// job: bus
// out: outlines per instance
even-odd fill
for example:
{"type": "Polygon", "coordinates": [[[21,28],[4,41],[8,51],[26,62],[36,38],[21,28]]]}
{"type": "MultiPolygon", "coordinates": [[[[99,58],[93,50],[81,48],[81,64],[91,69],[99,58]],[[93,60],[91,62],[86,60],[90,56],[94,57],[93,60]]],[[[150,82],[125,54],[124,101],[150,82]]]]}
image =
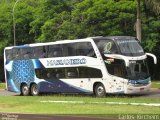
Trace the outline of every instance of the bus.
{"type": "Polygon", "coordinates": [[[77,93],[94,94],[99,97],[105,96],[107,94],[133,94],[146,93],[150,90],[151,82],[151,78],[149,72],[149,68],[147,62],[147,58],[151,57],[155,65],[157,61],[156,56],[150,53],[145,53],[139,42],[135,37],[127,36],[112,36],[104,37],[100,36],[98,37],[89,37],[84,39],[70,40],[65,40],[53,42],[43,43],[37,43],[19,46],[6,47],[4,50],[4,67],[5,75],[6,87],[8,91],[16,92],[24,96],[32,95],[33,96],[39,95],[41,93],[77,93]]]}

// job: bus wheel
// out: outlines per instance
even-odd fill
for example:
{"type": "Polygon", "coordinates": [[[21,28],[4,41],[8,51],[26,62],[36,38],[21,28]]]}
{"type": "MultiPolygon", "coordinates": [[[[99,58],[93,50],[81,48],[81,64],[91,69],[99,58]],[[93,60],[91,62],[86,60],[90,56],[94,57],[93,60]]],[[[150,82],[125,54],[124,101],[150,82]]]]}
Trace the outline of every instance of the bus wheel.
{"type": "Polygon", "coordinates": [[[29,94],[29,88],[27,84],[22,84],[21,89],[21,95],[26,96],[30,95],[29,94]]]}
{"type": "Polygon", "coordinates": [[[106,96],[106,92],[103,84],[99,83],[95,86],[94,92],[95,90],[95,95],[98,97],[105,97],[106,96]]]}
{"type": "Polygon", "coordinates": [[[31,95],[34,96],[38,96],[39,94],[38,85],[36,84],[32,84],[31,87],[31,95]]]}

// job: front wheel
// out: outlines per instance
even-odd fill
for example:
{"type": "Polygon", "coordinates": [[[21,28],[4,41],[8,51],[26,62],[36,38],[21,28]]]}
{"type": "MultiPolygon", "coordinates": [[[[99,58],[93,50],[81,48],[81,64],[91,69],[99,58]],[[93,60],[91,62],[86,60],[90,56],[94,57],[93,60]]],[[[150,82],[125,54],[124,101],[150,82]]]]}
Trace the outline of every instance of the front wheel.
{"type": "Polygon", "coordinates": [[[94,91],[95,91],[95,95],[98,97],[105,97],[106,96],[106,92],[103,84],[99,83],[95,86],[94,91]]]}
{"type": "Polygon", "coordinates": [[[36,84],[32,84],[31,87],[31,95],[34,96],[38,96],[39,94],[38,85],[36,84]]]}
{"type": "Polygon", "coordinates": [[[23,84],[21,87],[21,95],[26,96],[30,95],[29,94],[29,88],[27,84],[23,84]]]}

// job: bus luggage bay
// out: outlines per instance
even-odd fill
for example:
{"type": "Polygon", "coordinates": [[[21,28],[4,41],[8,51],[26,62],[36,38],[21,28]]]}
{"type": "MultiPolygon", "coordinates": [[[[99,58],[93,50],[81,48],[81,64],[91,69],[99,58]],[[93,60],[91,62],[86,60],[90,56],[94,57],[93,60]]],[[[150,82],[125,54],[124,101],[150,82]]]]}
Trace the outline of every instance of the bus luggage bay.
{"type": "Polygon", "coordinates": [[[83,39],[71,40],[67,40],[45,43],[38,43],[20,46],[6,47],[4,50],[4,63],[5,77],[7,90],[14,92],[20,93],[23,95],[37,95],[40,93],[83,93],[94,94],[99,97],[104,96],[108,93],[121,94],[130,94],[145,93],[149,91],[151,84],[151,80],[148,68],[147,61],[148,56],[152,57],[155,65],[157,61],[156,57],[152,54],[148,53],[144,53],[144,51],[137,40],[133,37],[127,36],[113,36],[111,37],[92,37],[83,39]]]}

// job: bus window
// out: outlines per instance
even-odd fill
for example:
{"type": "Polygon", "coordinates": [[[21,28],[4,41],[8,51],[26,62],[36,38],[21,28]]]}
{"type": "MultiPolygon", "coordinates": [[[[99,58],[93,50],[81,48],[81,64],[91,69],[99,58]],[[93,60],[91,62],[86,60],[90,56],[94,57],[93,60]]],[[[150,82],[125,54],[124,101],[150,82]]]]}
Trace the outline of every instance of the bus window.
{"type": "Polygon", "coordinates": [[[13,59],[17,60],[21,59],[20,48],[14,48],[13,51],[13,59]]]}
{"type": "Polygon", "coordinates": [[[106,66],[107,69],[109,74],[114,75],[120,77],[125,77],[126,75],[125,63],[124,60],[116,59],[106,58],[105,62],[106,66]]]}
{"type": "Polygon", "coordinates": [[[38,46],[36,47],[35,47],[33,51],[34,51],[34,56],[33,54],[34,59],[44,58],[47,57],[47,53],[46,46],[38,46]]]}
{"type": "Polygon", "coordinates": [[[76,51],[76,55],[79,56],[85,56],[94,57],[95,55],[94,49],[93,48],[90,42],[79,42],[81,43],[77,43],[76,46],[77,46],[76,51]]]}
{"type": "Polygon", "coordinates": [[[78,78],[78,68],[74,67],[76,68],[67,68],[65,69],[66,77],[67,78],[78,78]]]}
{"type": "Polygon", "coordinates": [[[21,57],[23,57],[20,59],[32,59],[34,55],[33,54],[33,48],[28,47],[26,48],[22,48],[20,49],[21,53],[21,57]]]}
{"type": "Polygon", "coordinates": [[[82,78],[102,78],[102,74],[101,70],[95,68],[83,67],[79,67],[79,77],[82,78]]]}
{"type": "Polygon", "coordinates": [[[54,69],[56,68],[42,68],[40,69],[35,69],[35,71],[37,78],[41,79],[52,80],[62,78],[64,78],[65,74],[64,73],[64,68],[54,69]]]}
{"type": "Polygon", "coordinates": [[[48,57],[62,57],[62,49],[61,45],[51,45],[53,46],[48,46],[48,57]]]}
{"type": "Polygon", "coordinates": [[[65,48],[68,48],[66,49],[67,53],[66,56],[76,56],[76,44],[74,43],[68,43],[70,44],[66,44],[65,48]]]}
{"type": "Polygon", "coordinates": [[[7,50],[5,51],[6,59],[7,60],[12,60],[13,58],[12,50],[7,50]]]}
{"type": "Polygon", "coordinates": [[[116,40],[116,41],[119,47],[121,54],[127,56],[139,56],[144,55],[144,51],[140,44],[138,43],[140,42],[134,39],[120,39],[116,40]]]}
{"type": "Polygon", "coordinates": [[[102,54],[117,54],[118,53],[118,49],[115,43],[111,40],[98,40],[96,41],[95,41],[99,49],[102,54]]]}

